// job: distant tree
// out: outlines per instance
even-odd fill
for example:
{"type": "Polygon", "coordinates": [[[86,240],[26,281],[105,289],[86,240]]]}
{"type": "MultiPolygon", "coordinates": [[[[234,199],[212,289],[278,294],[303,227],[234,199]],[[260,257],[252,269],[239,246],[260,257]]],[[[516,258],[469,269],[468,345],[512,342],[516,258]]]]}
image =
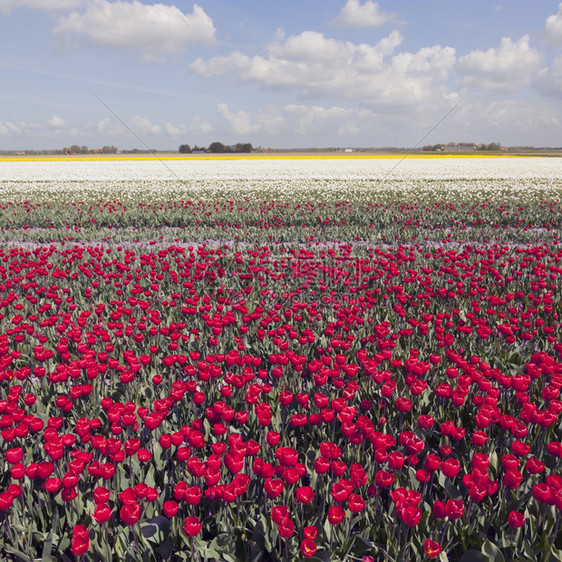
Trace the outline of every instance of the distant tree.
{"type": "Polygon", "coordinates": [[[181,144],[179,147],[179,153],[185,154],[187,153],[191,153],[191,148],[189,144],[181,144]]]}
{"type": "Polygon", "coordinates": [[[501,148],[501,144],[496,142],[491,142],[493,143],[486,144],[482,144],[478,146],[478,149],[484,151],[495,151],[500,149],[501,148]]]}
{"type": "Polygon", "coordinates": [[[246,153],[251,153],[253,149],[252,144],[250,143],[237,143],[234,150],[235,152],[246,153]]]}
{"type": "Polygon", "coordinates": [[[103,146],[102,151],[102,153],[107,154],[115,154],[119,151],[118,150],[115,146],[103,146]]]}
{"type": "Polygon", "coordinates": [[[208,146],[208,150],[212,153],[224,153],[226,150],[226,146],[222,143],[217,141],[212,143],[208,146]]]}
{"type": "Polygon", "coordinates": [[[83,145],[80,150],[81,153],[84,154],[88,154],[89,152],[89,150],[87,146],[85,145],[83,145]]]}

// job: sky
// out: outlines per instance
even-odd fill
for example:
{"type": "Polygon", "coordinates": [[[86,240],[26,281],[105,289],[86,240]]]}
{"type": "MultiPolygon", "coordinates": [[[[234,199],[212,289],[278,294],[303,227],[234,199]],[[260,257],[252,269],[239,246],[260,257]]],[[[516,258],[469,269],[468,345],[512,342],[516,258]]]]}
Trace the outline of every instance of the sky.
{"type": "Polygon", "coordinates": [[[265,148],[350,147],[411,147],[450,142],[499,143],[504,146],[562,146],[562,2],[543,0],[283,0],[201,0],[196,3],[184,0],[0,0],[0,150],[55,149],[76,145],[97,148],[106,145],[127,149],[177,150],[180,144],[204,147],[216,141],[228,144],[242,142],[265,148]]]}

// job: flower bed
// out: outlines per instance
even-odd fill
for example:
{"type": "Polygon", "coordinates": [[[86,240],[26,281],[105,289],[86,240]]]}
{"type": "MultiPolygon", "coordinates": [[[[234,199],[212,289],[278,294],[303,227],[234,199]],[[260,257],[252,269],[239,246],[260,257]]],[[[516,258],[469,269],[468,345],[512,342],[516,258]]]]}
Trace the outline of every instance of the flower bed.
{"type": "Polygon", "coordinates": [[[25,197],[4,195],[0,217],[3,244],[0,250],[0,526],[3,559],[166,560],[419,560],[425,558],[472,560],[561,559],[559,526],[562,503],[561,390],[562,386],[560,188],[544,186],[490,192],[459,181],[455,189],[429,181],[407,191],[402,184],[375,191],[364,185],[340,198],[335,190],[293,189],[288,196],[268,197],[267,181],[261,191],[230,199],[218,189],[175,198],[152,187],[119,198],[74,191],[45,196],[39,186],[25,197]]]}

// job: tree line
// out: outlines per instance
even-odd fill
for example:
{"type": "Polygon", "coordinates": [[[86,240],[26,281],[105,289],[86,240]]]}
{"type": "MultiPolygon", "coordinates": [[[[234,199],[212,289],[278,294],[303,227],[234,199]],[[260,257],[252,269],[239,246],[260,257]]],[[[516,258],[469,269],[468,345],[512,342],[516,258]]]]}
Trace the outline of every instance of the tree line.
{"type": "Polygon", "coordinates": [[[62,150],[63,153],[68,154],[94,154],[98,153],[105,154],[116,154],[119,150],[114,146],[104,146],[100,148],[89,149],[86,145],[81,146],[77,145],[72,145],[69,147],[64,147],[62,150]]]}
{"type": "Polygon", "coordinates": [[[471,149],[477,151],[495,151],[500,150],[501,146],[500,142],[483,143],[479,144],[466,142],[451,142],[445,144],[443,143],[431,145],[426,145],[422,147],[422,151],[446,151],[452,149],[471,149]]]}
{"type": "Polygon", "coordinates": [[[190,153],[199,153],[203,152],[210,153],[252,153],[253,148],[251,143],[237,143],[233,145],[226,145],[217,141],[212,143],[207,147],[199,147],[197,144],[192,147],[188,144],[181,144],[179,147],[179,152],[183,154],[190,153]]]}

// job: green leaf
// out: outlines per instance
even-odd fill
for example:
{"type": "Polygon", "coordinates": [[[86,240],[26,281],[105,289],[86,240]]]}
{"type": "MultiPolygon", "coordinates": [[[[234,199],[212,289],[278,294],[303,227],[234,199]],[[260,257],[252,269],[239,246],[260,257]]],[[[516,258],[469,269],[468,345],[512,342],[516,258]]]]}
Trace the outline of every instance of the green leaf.
{"type": "Polygon", "coordinates": [[[149,470],[148,471],[145,477],[144,481],[147,485],[151,487],[155,487],[155,480],[154,475],[155,469],[154,464],[150,464],[149,470]]]}
{"type": "MultiPolygon", "coordinates": [[[[53,538],[53,534],[51,531],[46,539],[43,546],[42,553],[42,560],[46,562],[46,561],[52,559],[51,554],[53,542],[54,536],[53,538]]],[[[53,524],[53,528],[55,527],[53,524]]]]}
{"type": "Polygon", "coordinates": [[[331,553],[327,550],[320,550],[322,551],[317,551],[315,556],[311,558],[307,559],[309,562],[330,562],[331,558],[331,553]]]}
{"type": "Polygon", "coordinates": [[[486,555],[491,562],[505,562],[505,559],[499,548],[493,543],[488,540],[486,540],[483,544],[481,548],[481,552],[486,555]]]}
{"type": "Polygon", "coordinates": [[[141,534],[149,541],[158,544],[162,543],[170,533],[170,521],[165,516],[158,516],[150,520],[142,523],[141,524],[141,534]]]}
{"type": "Polygon", "coordinates": [[[460,558],[459,562],[489,562],[488,557],[480,551],[474,550],[471,549],[465,552],[460,558]]]}
{"type": "Polygon", "coordinates": [[[4,546],[5,551],[16,556],[18,560],[22,560],[26,562],[31,562],[34,560],[33,559],[21,551],[20,551],[15,548],[8,545],[4,546]]]}
{"type": "Polygon", "coordinates": [[[551,556],[554,556],[556,560],[561,561],[562,561],[562,551],[558,550],[555,546],[552,547],[551,556]]]}

